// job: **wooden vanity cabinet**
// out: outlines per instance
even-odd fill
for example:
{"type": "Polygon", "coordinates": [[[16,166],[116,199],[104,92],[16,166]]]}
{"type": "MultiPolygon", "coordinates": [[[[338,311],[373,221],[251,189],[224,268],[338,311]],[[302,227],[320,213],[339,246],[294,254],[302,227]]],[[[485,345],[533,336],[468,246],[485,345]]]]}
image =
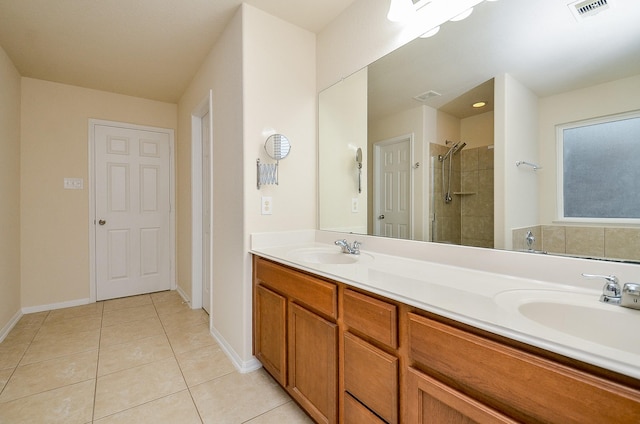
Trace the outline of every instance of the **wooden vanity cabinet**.
{"type": "Polygon", "coordinates": [[[343,370],[342,374],[343,388],[344,422],[347,424],[363,422],[354,419],[354,411],[365,411],[357,407],[356,402],[379,418],[378,421],[393,424],[399,423],[398,385],[399,361],[397,354],[398,338],[397,305],[347,288],[342,291],[342,319],[343,325],[342,350],[343,370]]]}
{"type": "MultiPolygon", "coordinates": [[[[435,381],[447,381],[448,385],[440,384],[441,390],[457,393],[464,406],[464,410],[470,410],[473,402],[488,411],[495,410],[525,423],[640,423],[640,391],[604,379],[581,370],[482,336],[425,316],[410,313],[408,318],[409,324],[409,354],[414,366],[424,371],[423,380],[430,379],[426,384],[433,386],[435,381]]],[[[417,406],[410,393],[408,408],[410,412],[417,406]]],[[[411,378],[409,391],[415,393],[415,377],[411,378]]],[[[414,369],[409,375],[420,375],[414,369]]],[[[509,422],[499,418],[496,422],[509,422]]],[[[410,423],[421,422],[409,419],[410,423]]]]}
{"type": "Polygon", "coordinates": [[[318,423],[336,423],[338,419],[338,371],[337,285],[333,283],[254,256],[254,353],[266,369],[308,413],[318,423]]]}
{"type": "Polygon", "coordinates": [[[373,424],[418,423],[452,424],[485,423],[640,423],[640,381],[518,342],[394,301],[254,256],[254,353],[268,371],[317,423],[373,424]]]}
{"type": "Polygon", "coordinates": [[[517,423],[514,420],[431,377],[413,368],[409,368],[406,379],[407,391],[407,423],[429,423],[466,424],[477,423],[495,424],[517,423]]]}
{"type": "Polygon", "coordinates": [[[286,347],[287,319],[287,299],[261,285],[257,285],[254,290],[254,354],[268,372],[283,386],[287,385],[286,347]]]}

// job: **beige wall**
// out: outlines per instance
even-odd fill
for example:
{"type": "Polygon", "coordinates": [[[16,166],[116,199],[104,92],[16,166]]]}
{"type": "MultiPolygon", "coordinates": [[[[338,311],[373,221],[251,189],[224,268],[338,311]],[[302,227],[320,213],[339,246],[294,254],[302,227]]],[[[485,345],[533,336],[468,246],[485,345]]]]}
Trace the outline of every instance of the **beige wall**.
{"type": "Polygon", "coordinates": [[[540,224],[550,224],[557,218],[557,189],[556,185],[557,173],[556,126],[561,124],[621,113],[640,109],[640,75],[540,99],[539,142],[541,163],[544,167],[544,172],[539,172],[540,186],[539,198],[540,202],[540,224]]]}
{"type": "MultiPolygon", "coordinates": [[[[211,88],[213,95],[213,222],[212,329],[239,367],[250,367],[253,359],[251,344],[252,328],[251,321],[252,289],[250,256],[248,252],[250,233],[256,232],[314,228],[316,204],[315,129],[315,35],[245,4],[233,18],[183,95],[179,103],[179,139],[183,141],[179,146],[179,179],[183,181],[190,179],[191,114],[211,88]],[[291,154],[280,163],[280,185],[266,186],[258,191],[256,187],[256,158],[270,162],[263,149],[266,129],[273,129],[289,137],[292,144],[291,154]],[[261,196],[272,196],[274,214],[262,216],[260,209],[261,196]]],[[[191,293],[191,241],[188,235],[191,227],[191,193],[187,184],[180,184],[178,194],[179,210],[178,233],[184,238],[179,238],[179,283],[185,292],[191,293]]]]}
{"type": "MultiPolygon", "coordinates": [[[[249,246],[249,235],[254,232],[307,229],[316,227],[316,196],[317,190],[316,143],[316,39],[314,34],[270,15],[260,10],[244,4],[243,10],[244,138],[244,218],[245,222],[244,247],[244,274],[241,288],[243,301],[243,347],[240,352],[243,358],[252,358],[252,279],[249,246]],[[256,158],[267,159],[263,149],[265,138],[262,132],[268,127],[289,136],[292,144],[291,154],[280,163],[279,185],[256,189],[256,158]],[[273,196],[273,215],[261,215],[261,196],[273,196]]],[[[227,329],[236,332],[238,328],[235,323],[227,329]]]]}
{"type": "Polygon", "coordinates": [[[20,153],[20,93],[21,81],[18,72],[1,47],[0,50],[0,225],[0,340],[3,338],[6,328],[19,311],[21,306],[20,299],[20,153]]]}
{"type": "Polygon", "coordinates": [[[213,240],[212,261],[212,312],[213,326],[220,335],[226,339],[231,348],[240,351],[242,346],[241,315],[243,300],[241,289],[244,250],[243,217],[243,183],[242,156],[243,146],[242,109],[243,105],[242,84],[242,15],[238,12],[230,22],[181,98],[178,107],[180,144],[178,154],[179,179],[186,183],[179,186],[178,198],[179,208],[178,232],[181,236],[178,241],[178,281],[182,289],[191,297],[191,191],[188,182],[191,177],[191,115],[209,91],[213,91],[213,143],[212,158],[213,174],[212,213],[213,219],[212,236],[213,240]]]}
{"type": "Polygon", "coordinates": [[[368,210],[372,210],[368,204],[367,187],[367,175],[371,173],[372,157],[367,144],[367,85],[368,77],[367,70],[363,69],[320,93],[318,102],[319,108],[319,123],[318,138],[323,141],[318,145],[318,156],[323,166],[319,170],[318,198],[320,207],[318,213],[319,229],[359,233],[367,233],[368,210]],[[363,159],[361,181],[362,192],[358,194],[358,168],[355,160],[358,147],[362,149],[363,159]],[[358,199],[358,213],[353,213],[351,203],[354,198],[358,199]]]}
{"type": "Polygon", "coordinates": [[[21,131],[21,253],[22,307],[35,307],[89,299],[89,231],[88,118],[94,118],[176,129],[176,105],[104,92],[28,78],[22,78],[21,131]],[[63,177],[83,178],[84,190],[63,190],[63,177]]]}

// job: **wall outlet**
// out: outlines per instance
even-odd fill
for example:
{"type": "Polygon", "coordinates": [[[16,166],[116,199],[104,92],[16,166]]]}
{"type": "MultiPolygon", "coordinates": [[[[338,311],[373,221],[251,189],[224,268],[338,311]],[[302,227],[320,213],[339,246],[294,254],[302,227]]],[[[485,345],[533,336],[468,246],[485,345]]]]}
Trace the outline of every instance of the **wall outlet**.
{"type": "Polygon", "coordinates": [[[356,196],[356,198],[352,198],[351,209],[352,213],[358,213],[359,211],[359,200],[356,196]]]}
{"type": "Polygon", "coordinates": [[[272,201],[272,197],[268,196],[262,196],[261,201],[261,211],[262,215],[271,215],[272,213],[272,206],[273,208],[272,201]]]}
{"type": "Polygon", "coordinates": [[[64,189],[72,189],[79,190],[83,189],[83,179],[81,178],[64,178],[64,189]]]}

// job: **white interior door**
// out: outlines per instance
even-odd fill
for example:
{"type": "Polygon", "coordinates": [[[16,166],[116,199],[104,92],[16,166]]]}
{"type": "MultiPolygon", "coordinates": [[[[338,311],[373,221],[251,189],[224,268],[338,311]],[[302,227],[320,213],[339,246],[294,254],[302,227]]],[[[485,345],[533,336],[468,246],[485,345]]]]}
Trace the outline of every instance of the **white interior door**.
{"type": "Polygon", "coordinates": [[[210,314],[211,294],[211,227],[211,161],[210,130],[209,111],[201,118],[202,126],[202,307],[206,312],[210,314]]]}
{"type": "Polygon", "coordinates": [[[144,130],[114,125],[94,125],[95,215],[95,243],[96,299],[101,300],[171,289],[171,284],[170,185],[170,134],[166,131],[144,130]]]}
{"type": "Polygon", "coordinates": [[[374,172],[374,189],[376,201],[374,207],[374,234],[389,237],[407,239],[411,238],[411,177],[410,173],[411,165],[411,139],[407,137],[400,138],[374,144],[375,167],[374,172]]]}

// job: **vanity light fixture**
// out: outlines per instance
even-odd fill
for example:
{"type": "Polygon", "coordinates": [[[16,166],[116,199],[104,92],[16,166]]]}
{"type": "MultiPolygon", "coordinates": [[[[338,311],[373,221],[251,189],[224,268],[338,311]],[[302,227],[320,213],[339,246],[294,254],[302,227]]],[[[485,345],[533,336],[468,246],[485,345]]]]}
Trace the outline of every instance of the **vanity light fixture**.
{"type": "Polygon", "coordinates": [[[389,10],[387,15],[387,19],[392,22],[405,22],[409,20],[415,13],[416,9],[412,0],[391,0],[389,10]]]}
{"type": "Polygon", "coordinates": [[[470,16],[473,11],[473,6],[465,11],[457,15],[450,19],[450,21],[455,22],[457,22],[465,19],[470,16]]]}

